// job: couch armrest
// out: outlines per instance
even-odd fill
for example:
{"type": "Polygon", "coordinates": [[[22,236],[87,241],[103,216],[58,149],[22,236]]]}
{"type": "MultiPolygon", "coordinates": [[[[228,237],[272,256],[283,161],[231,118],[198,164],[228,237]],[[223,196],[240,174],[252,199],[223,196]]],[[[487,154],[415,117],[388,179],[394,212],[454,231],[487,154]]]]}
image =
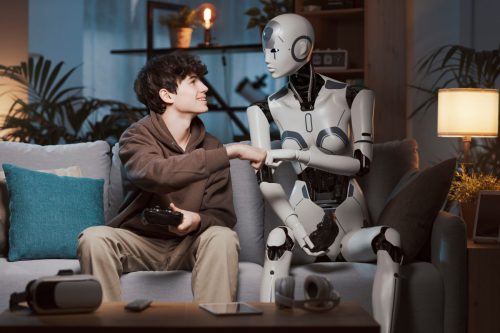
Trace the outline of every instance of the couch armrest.
{"type": "Polygon", "coordinates": [[[444,298],[445,302],[444,315],[444,333],[459,332],[466,332],[467,318],[467,296],[468,291],[467,282],[467,241],[464,221],[459,217],[443,211],[440,211],[434,223],[431,238],[431,263],[438,269],[442,276],[443,280],[445,293],[444,298]]]}

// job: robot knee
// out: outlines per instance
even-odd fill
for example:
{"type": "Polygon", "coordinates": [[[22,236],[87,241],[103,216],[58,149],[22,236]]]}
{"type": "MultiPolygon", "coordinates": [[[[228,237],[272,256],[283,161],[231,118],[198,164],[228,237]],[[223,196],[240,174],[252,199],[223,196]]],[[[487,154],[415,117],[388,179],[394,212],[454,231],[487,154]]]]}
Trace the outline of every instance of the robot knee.
{"type": "Polygon", "coordinates": [[[382,250],[387,252],[395,263],[401,263],[403,259],[403,254],[401,246],[400,237],[399,232],[392,228],[386,227],[382,227],[380,233],[373,241],[372,245],[376,252],[377,251],[382,250]]]}

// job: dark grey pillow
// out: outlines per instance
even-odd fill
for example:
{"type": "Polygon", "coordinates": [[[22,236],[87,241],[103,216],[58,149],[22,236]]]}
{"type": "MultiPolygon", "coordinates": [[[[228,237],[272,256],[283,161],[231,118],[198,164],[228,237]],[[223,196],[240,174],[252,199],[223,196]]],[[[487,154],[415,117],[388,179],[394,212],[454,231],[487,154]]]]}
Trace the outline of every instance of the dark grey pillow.
{"type": "Polygon", "coordinates": [[[390,199],[382,211],[376,224],[392,227],[400,233],[402,249],[404,254],[404,262],[408,263],[414,260],[421,250],[430,235],[433,223],[447,196],[451,183],[455,169],[456,159],[453,158],[442,162],[432,167],[427,168],[417,173],[413,172],[408,172],[391,194],[390,199]]]}
{"type": "Polygon", "coordinates": [[[375,144],[373,148],[373,156],[369,172],[358,179],[360,185],[363,190],[367,204],[371,223],[365,226],[371,226],[378,220],[383,209],[391,192],[401,178],[408,170],[415,169],[419,167],[417,142],[413,139],[401,140],[375,144]]]}

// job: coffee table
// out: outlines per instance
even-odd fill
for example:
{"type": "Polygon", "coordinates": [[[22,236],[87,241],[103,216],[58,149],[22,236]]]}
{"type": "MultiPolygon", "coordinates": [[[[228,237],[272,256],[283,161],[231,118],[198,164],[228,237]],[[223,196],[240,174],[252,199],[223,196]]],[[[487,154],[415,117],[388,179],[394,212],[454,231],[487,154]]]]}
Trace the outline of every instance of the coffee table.
{"type": "Polygon", "coordinates": [[[199,308],[197,304],[191,303],[179,303],[153,302],[151,307],[139,313],[124,311],[124,302],[104,303],[96,312],[88,314],[76,314],[35,316],[28,311],[11,312],[6,311],[0,315],[0,332],[4,333],[13,332],[66,332],[70,333],[79,332],[93,333],[98,332],[203,332],[254,332],[265,329],[271,332],[295,332],[308,333],[329,332],[342,333],[355,332],[364,333],[379,332],[379,326],[369,314],[361,308],[359,304],[352,302],[343,302],[332,311],[324,313],[313,313],[298,309],[278,309],[274,304],[250,302],[250,304],[262,310],[263,315],[215,316],[199,308]]]}

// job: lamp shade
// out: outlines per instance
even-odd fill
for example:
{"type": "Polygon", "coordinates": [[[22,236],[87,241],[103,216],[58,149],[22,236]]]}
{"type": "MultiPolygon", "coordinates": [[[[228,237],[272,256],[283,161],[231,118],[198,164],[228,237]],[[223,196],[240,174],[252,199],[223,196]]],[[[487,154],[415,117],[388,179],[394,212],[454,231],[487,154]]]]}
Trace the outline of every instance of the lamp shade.
{"type": "Polygon", "coordinates": [[[499,93],[497,89],[465,88],[450,88],[448,89],[439,89],[438,94],[438,136],[445,137],[496,137],[498,134],[498,125],[499,93]]]}

